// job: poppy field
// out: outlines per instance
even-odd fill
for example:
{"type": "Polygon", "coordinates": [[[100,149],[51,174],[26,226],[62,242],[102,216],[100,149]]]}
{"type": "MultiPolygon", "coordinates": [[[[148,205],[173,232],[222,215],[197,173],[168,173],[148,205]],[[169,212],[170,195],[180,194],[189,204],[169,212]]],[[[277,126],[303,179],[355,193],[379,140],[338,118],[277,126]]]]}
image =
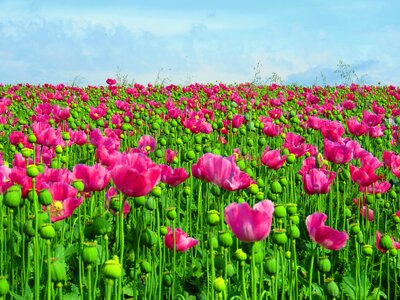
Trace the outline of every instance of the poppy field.
{"type": "Polygon", "coordinates": [[[113,79],[107,79],[105,86],[28,85],[0,85],[0,299],[87,299],[244,299],[397,299],[400,294],[400,200],[400,151],[399,146],[400,88],[393,86],[296,86],[240,84],[236,85],[215,84],[167,85],[120,85],[113,79]]]}

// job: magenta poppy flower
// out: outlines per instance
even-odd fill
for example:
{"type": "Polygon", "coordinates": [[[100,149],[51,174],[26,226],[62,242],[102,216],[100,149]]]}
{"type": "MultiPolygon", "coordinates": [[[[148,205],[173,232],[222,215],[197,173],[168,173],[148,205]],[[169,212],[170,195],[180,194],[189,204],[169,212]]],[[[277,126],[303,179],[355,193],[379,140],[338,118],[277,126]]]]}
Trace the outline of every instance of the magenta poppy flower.
{"type": "Polygon", "coordinates": [[[50,207],[51,217],[51,221],[54,222],[70,217],[73,213],[76,208],[82,203],[83,199],[81,198],[77,199],[77,190],[72,187],[66,183],[62,182],[55,182],[50,186],[48,190],[52,196],[53,201],[50,207]]]}
{"type": "Polygon", "coordinates": [[[198,240],[187,236],[189,235],[182,230],[183,229],[177,228],[173,231],[170,227],[167,227],[168,232],[165,236],[164,238],[164,242],[166,247],[174,251],[174,247],[178,252],[184,252],[197,245],[199,241],[198,240]]]}
{"type": "Polygon", "coordinates": [[[9,187],[13,185],[13,182],[11,181],[9,176],[11,172],[11,169],[6,166],[2,165],[1,167],[0,165],[0,194],[3,194],[9,187]]]}
{"type": "Polygon", "coordinates": [[[137,197],[147,195],[160,180],[161,170],[159,166],[155,164],[152,160],[142,153],[130,153],[121,156],[114,167],[111,172],[111,177],[115,185],[125,196],[132,197],[137,197]]]}
{"type": "Polygon", "coordinates": [[[172,163],[175,157],[177,157],[177,154],[172,150],[168,148],[167,150],[166,148],[165,155],[165,159],[168,164],[172,163]]]}
{"type": "Polygon", "coordinates": [[[327,160],[333,163],[340,164],[344,164],[350,161],[353,157],[353,147],[350,146],[352,142],[351,140],[345,141],[347,142],[342,141],[334,142],[328,139],[324,138],[324,155],[327,160]]]}
{"type": "MultiPolygon", "coordinates": [[[[387,250],[383,249],[380,245],[381,237],[382,239],[382,235],[377,229],[376,234],[376,248],[381,252],[386,253],[387,250]]],[[[393,247],[398,250],[400,249],[400,243],[395,241],[393,237],[391,237],[391,239],[393,243],[393,247]]]]}
{"type": "Polygon", "coordinates": [[[396,155],[394,153],[391,157],[390,161],[390,165],[391,171],[396,177],[400,178],[400,155],[396,155]]]}
{"type": "Polygon", "coordinates": [[[313,168],[308,171],[308,173],[304,174],[301,178],[304,185],[304,189],[307,194],[327,194],[330,190],[330,185],[336,176],[336,172],[330,172],[324,169],[319,169],[313,168]]]}
{"type": "Polygon", "coordinates": [[[247,201],[239,204],[235,202],[225,207],[224,212],[225,221],[238,239],[244,242],[253,242],[263,240],[269,235],[271,227],[274,210],[274,205],[272,201],[269,200],[265,200],[257,203],[251,209],[247,201]]]}
{"type": "Polygon", "coordinates": [[[32,130],[37,139],[37,144],[42,145],[49,147],[52,147],[58,145],[64,146],[66,144],[65,143],[62,138],[61,135],[60,131],[55,129],[48,124],[49,123],[41,122],[36,122],[32,124],[32,130]]]}
{"type": "Polygon", "coordinates": [[[161,177],[160,181],[167,184],[171,186],[176,186],[180,184],[186,180],[189,176],[187,172],[184,168],[176,168],[174,169],[167,165],[161,164],[159,166],[161,169],[161,177]]]}
{"type": "Polygon", "coordinates": [[[89,166],[82,164],[76,164],[73,169],[73,176],[74,180],[78,179],[83,181],[84,187],[84,192],[103,191],[108,184],[110,180],[110,174],[108,170],[99,164],[95,164],[94,166],[89,166]]]}
{"type": "Polygon", "coordinates": [[[389,182],[385,181],[376,181],[370,185],[366,186],[364,186],[360,185],[359,190],[360,192],[365,193],[372,194],[376,194],[378,193],[383,194],[387,192],[390,189],[391,185],[389,182]]]}
{"type": "Polygon", "coordinates": [[[368,111],[364,110],[363,113],[362,121],[365,125],[369,127],[373,127],[378,125],[382,123],[382,120],[383,116],[381,115],[377,115],[368,111]]]}
{"type": "Polygon", "coordinates": [[[280,151],[277,149],[269,151],[269,146],[267,146],[263,153],[261,157],[262,164],[272,169],[277,170],[281,168],[285,162],[287,157],[286,155],[281,156],[280,151]]]}
{"type": "Polygon", "coordinates": [[[101,104],[97,107],[90,107],[89,116],[91,119],[96,121],[105,116],[106,116],[107,112],[107,109],[105,105],[103,104],[101,104]]]}
{"type": "Polygon", "coordinates": [[[109,78],[106,80],[106,83],[109,85],[115,85],[117,82],[115,79],[109,78]]]}
{"type": "Polygon", "coordinates": [[[367,218],[369,222],[373,222],[374,220],[374,211],[366,205],[365,205],[360,208],[360,213],[366,220],[367,218]]]}
{"type": "Polygon", "coordinates": [[[306,224],[309,235],[311,239],[315,242],[319,244],[326,249],[331,250],[339,250],[345,247],[348,239],[349,238],[346,231],[341,232],[330,227],[325,225],[325,221],[328,217],[323,213],[319,212],[315,212],[306,218],[306,224]]]}
{"type": "Polygon", "coordinates": [[[144,153],[152,152],[155,150],[156,146],[156,140],[151,136],[147,135],[143,135],[139,140],[138,145],[139,150],[144,153]]]}
{"type": "Polygon", "coordinates": [[[81,130],[76,130],[78,131],[70,131],[70,138],[69,145],[70,147],[73,143],[74,144],[81,146],[87,143],[87,136],[85,132],[81,130]]]}
{"type": "Polygon", "coordinates": [[[349,133],[356,136],[360,136],[366,133],[368,129],[368,127],[362,123],[361,123],[357,121],[357,117],[353,117],[349,119],[346,122],[349,133]]]}
{"type": "Polygon", "coordinates": [[[212,183],[221,187],[226,190],[231,191],[237,190],[244,189],[248,188],[253,181],[247,173],[241,171],[235,162],[235,154],[229,157],[225,157],[217,155],[211,153],[207,153],[200,157],[197,163],[192,165],[192,173],[194,177],[201,179],[207,182],[212,182],[212,183]]]}
{"type": "Polygon", "coordinates": [[[345,132],[345,130],[343,126],[340,122],[336,121],[331,121],[327,120],[321,128],[321,132],[324,137],[332,141],[337,141],[342,137],[345,132]]]}

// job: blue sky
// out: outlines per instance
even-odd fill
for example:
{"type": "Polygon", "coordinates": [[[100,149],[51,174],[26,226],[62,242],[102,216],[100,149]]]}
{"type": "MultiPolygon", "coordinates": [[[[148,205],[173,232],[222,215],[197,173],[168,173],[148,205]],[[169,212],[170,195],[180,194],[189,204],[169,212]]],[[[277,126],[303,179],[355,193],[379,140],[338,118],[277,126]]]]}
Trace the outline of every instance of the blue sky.
{"type": "Polygon", "coordinates": [[[265,82],[274,72],[286,83],[294,83],[304,85],[341,83],[342,79],[337,72],[339,61],[344,61],[366,84],[400,84],[400,1],[343,0],[329,1],[320,0],[308,1],[229,1],[225,0],[179,1],[147,1],[39,0],[0,0],[0,83],[55,83],[104,84],[108,77],[124,76],[130,82],[187,84],[192,82],[213,83],[217,82],[236,83],[252,81],[257,73],[259,82],[265,82]]]}

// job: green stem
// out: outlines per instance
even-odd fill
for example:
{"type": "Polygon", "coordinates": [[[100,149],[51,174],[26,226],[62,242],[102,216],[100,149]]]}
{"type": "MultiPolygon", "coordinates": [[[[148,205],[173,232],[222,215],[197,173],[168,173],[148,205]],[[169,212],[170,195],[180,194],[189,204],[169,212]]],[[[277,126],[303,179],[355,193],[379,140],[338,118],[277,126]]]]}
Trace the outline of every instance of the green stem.
{"type": "Polygon", "coordinates": [[[51,300],[52,299],[52,295],[51,290],[52,292],[51,272],[50,270],[51,266],[51,242],[48,238],[48,240],[46,240],[47,252],[47,274],[47,300],[51,300]]]}

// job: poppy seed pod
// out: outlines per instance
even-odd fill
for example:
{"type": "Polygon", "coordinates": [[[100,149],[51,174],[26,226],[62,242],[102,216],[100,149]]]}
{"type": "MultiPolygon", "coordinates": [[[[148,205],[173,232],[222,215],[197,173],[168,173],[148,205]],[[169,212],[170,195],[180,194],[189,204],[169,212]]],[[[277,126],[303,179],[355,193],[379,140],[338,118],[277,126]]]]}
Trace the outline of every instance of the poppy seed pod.
{"type": "Polygon", "coordinates": [[[113,256],[113,258],[109,260],[106,261],[103,267],[103,275],[108,278],[111,279],[117,279],[121,277],[122,273],[122,268],[119,262],[119,260],[118,256],[113,256]]]}

